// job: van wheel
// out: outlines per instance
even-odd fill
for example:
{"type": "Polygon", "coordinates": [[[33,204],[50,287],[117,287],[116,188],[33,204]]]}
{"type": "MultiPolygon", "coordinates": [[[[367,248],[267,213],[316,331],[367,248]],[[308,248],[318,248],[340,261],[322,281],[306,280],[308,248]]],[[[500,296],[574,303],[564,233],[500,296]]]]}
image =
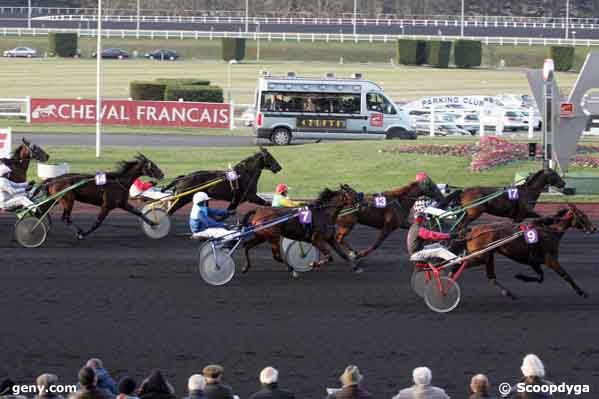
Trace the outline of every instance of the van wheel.
{"type": "Polygon", "coordinates": [[[290,132],[288,128],[279,127],[275,129],[274,130],[271,136],[271,142],[276,145],[282,146],[283,145],[289,145],[292,137],[290,132]]]}
{"type": "Polygon", "coordinates": [[[387,140],[396,139],[415,139],[416,137],[415,135],[403,128],[399,127],[394,127],[396,128],[392,128],[387,132],[386,137],[387,140]]]}

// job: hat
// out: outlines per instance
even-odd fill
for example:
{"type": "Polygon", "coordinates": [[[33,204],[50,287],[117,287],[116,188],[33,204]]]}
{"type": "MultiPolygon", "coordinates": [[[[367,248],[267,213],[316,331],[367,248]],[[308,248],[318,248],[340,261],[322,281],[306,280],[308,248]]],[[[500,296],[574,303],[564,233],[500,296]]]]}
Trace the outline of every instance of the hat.
{"type": "Polygon", "coordinates": [[[215,365],[209,365],[203,368],[202,373],[205,377],[215,379],[219,377],[224,373],[224,369],[222,366],[214,364],[215,365]]]}
{"type": "Polygon", "coordinates": [[[416,182],[421,182],[425,181],[429,179],[429,176],[424,172],[420,172],[418,173],[417,173],[415,178],[416,182]]]}
{"type": "Polygon", "coordinates": [[[535,354],[529,354],[524,357],[523,362],[521,368],[522,374],[523,372],[524,377],[534,377],[545,378],[545,369],[543,364],[541,360],[535,354]]]}
{"type": "Polygon", "coordinates": [[[277,194],[281,194],[287,191],[288,191],[288,186],[285,184],[281,183],[276,186],[275,191],[277,194]]]}
{"type": "Polygon", "coordinates": [[[11,172],[11,170],[8,166],[4,164],[0,164],[0,177],[1,177],[11,172]]]}
{"type": "Polygon", "coordinates": [[[360,383],[363,377],[360,373],[359,368],[354,365],[348,365],[345,370],[343,374],[340,376],[340,380],[344,386],[352,385],[356,385],[360,383]]]}
{"type": "Polygon", "coordinates": [[[193,199],[193,203],[196,204],[209,200],[211,198],[204,192],[198,192],[194,194],[193,199]]]}

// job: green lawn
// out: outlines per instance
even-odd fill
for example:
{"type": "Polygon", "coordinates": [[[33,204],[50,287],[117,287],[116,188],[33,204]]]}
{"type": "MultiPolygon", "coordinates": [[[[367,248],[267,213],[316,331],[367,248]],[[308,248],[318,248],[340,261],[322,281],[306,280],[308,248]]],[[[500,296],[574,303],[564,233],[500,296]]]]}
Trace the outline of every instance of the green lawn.
{"type": "MultiPolygon", "coordinates": [[[[518,162],[481,173],[472,173],[467,170],[469,160],[462,158],[381,153],[379,150],[389,143],[384,141],[374,142],[344,142],[268,148],[282,165],[284,169],[277,175],[267,172],[262,175],[259,190],[271,192],[277,183],[284,182],[290,185],[292,196],[304,198],[313,197],[325,186],[334,187],[341,183],[347,183],[362,191],[375,192],[403,185],[412,180],[417,172],[426,171],[438,182],[443,182],[458,186],[484,185],[493,186],[506,186],[512,182],[516,171],[537,169],[538,165],[533,162],[518,162]]],[[[100,170],[111,170],[118,160],[129,159],[138,151],[142,151],[162,168],[168,178],[199,169],[224,169],[254,152],[252,148],[195,148],[183,151],[179,148],[106,148],[100,160],[95,159],[93,147],[46,147],[54,161],[64,160],[70,162],[72,171],[93,172],[100,170]]],[[[591,170],[599,175],[599,170],[591,170]]]]}

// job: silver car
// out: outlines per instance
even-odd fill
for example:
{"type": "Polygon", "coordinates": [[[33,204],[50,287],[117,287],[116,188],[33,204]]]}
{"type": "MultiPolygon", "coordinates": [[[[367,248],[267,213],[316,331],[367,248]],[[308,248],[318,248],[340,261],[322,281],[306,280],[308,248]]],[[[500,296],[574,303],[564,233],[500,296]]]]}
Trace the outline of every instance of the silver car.
{"type": "Polygon", "coordinates": [[[16,47],[16,48],[9,50],[4,51],[3,54],[4,57],[21,57],[28,58],[37,57],[37,50],[31,48],[25,47],[16,47]]]}

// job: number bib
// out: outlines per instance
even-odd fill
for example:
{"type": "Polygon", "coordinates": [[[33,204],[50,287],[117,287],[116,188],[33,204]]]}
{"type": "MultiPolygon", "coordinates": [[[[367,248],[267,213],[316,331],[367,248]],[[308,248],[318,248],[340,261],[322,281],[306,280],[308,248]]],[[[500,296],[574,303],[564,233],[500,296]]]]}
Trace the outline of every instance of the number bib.
{"type": "Polygon", "coordinates": [[[300,211],[299,216],[299,221],[300,223],[305,225],[313,223],[312,222],[312,214],[311,210],[307,209],[300,211]]]}
{"type": "Polygon", "coordinates": [[[101,186],[106,184],[106,174],[103,172],[97,172],[95,176],[95,183],[97,186],[101,186]]]}
{"type": "Polygon", "coordinates": [[[539,239],[538,235],[538,231],[534,228],[529,228],[524,231],[524,236],[526,243],[530,245],[538,243],[538,239],[539,239]]]}
{"type": "Polygon", "coordinates": [[[507,189],[508,198],[511,200],[518,200],[519,198],[519,193],[517,188],[513,187],[507,189]]]}
{"type": "Polygon", "coordinates": [[[385,208],[387,205],[387,201],[385,196],[381,195],[378,195],[374,197],[374,204],[376,208],[385,208]]]}
{"type": "Polygon", "coordinates": [[[240,177],[239,176],[235,170],[230,170],[226,172],[226,179],[231,182],[236,180],[240,177]]]}

